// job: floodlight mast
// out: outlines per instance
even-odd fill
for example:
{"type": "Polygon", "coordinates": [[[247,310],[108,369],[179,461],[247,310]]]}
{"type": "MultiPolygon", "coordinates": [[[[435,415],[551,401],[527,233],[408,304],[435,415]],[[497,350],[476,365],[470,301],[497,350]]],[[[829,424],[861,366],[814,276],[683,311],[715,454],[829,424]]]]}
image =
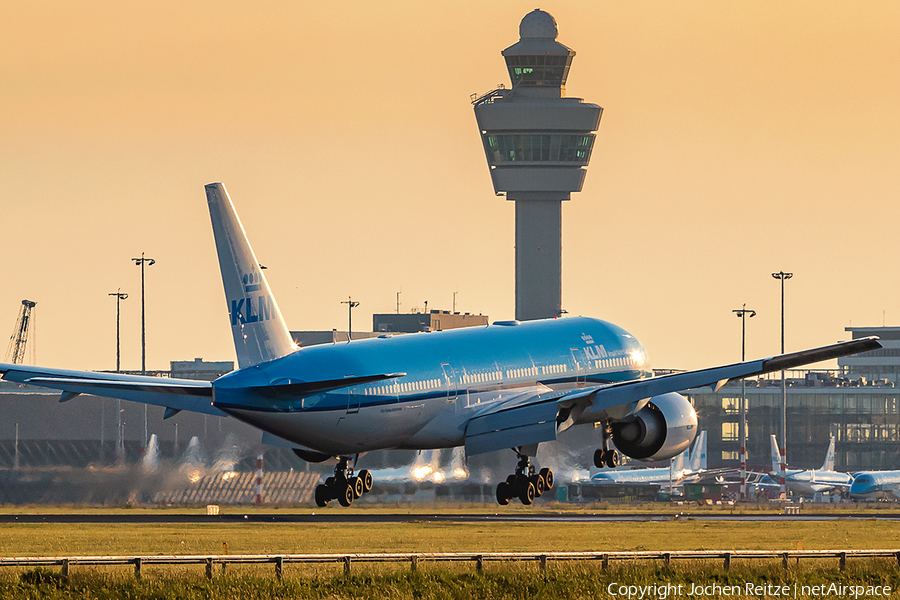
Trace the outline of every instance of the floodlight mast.
{"type": "MultiPolygon", "coordinates": [[[[781,370],[781,377],[782,396],[781,441],[780,452],[781,458],[780,467],[781,471],[780,476],[780,499],[785,502],[787,498],[786,481],[786,448],[787,444],[786,435],[786,390],[785,371],[781,370]]],[[[772,277],[781,281],[781,354],[785,353],[785,325],[784,316],[785,312],[784,295],[784,282],[792,278],[793,274],[781,271],[777,273],[772,273],[772,277]]]]}
{"type": "MultiPolygon", "coordinates": [[[[747,462],[746,457],[746,382],[743,377],[741,380],[741,403],[739,409],[739,427],[740,463],[740,500],[747,500],[746,471],[747,462]]],[[[742,353],[741,358],[742,362],[746,360],[746,318],[756,316],[756,312],[750,309],[746,309],[746,303],[744,303],[741,309],[735,309],[732,312],[742,319],[742,353]]]]}

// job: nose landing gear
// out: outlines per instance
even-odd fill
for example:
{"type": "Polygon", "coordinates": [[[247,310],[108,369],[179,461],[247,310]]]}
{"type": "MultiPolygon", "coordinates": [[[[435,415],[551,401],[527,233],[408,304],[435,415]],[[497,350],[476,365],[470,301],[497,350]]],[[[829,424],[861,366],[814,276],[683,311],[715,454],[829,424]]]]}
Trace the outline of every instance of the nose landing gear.
{"type": "Polygon", "coordinates": [[[508,476],[507,480],[498,484],[496,491],[496,497],[499,505],[508,505],[512,498],[517,498],[525,505],[531,505],[535,498],[539,498],[544,492],[552,488],[554,484],[554,477],[552,472],[548,467],[536,472],[527,455],[518,454],[519,461],[514,474],[508,476]]]}
{"type": "Polygon", "coordinates": [[[349,466],[349,457],[341,456],[334,471],[334,476],[326,479],[325,483],[317,486],[315,490],[315,502],[318,507],[325,507],[332,500],[337,500],[341,506],[348,507],[353,501],[371,490],[374,482],[371,473],[367,470],[361,470],[358,476],[353,475],[353,468],[349,466]]]}

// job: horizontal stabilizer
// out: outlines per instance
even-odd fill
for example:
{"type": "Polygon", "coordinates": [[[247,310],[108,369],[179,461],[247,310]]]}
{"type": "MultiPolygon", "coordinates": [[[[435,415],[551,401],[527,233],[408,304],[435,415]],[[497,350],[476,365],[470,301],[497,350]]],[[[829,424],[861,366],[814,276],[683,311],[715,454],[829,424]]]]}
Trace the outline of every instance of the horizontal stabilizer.
{"type": "Polygon", "coordinates": [[[45,387],[54,387],[66,390],[61,401],[66,401],[81,393],[92,393],[87,391],[81,391],[73,392],[73,390],[85,390],[89,388],[95,390],[120,390],[139,391],[212,397],[212,385],[200,386],[187,386],[175,383],[170,383],[161,378],[159,383],[153,383],[122,381],[59,378],[51,377],[32,377],[22,381],[25,383],[45,387]],[[68,396],[71,392],[75,395],[68,396]]]}
{"type": "Polygon", "coordinates": [[[307,396],[372,382],[398,378],[406,376],[406,373],[389,373],[364,376],[349,376],[344,378],[309,382],[303,381],[279,383],[265,386],[257,386],[250,388],[267,396],[285,395],[294,396],[307,396]]]}
{"type": "Polygon", "coordinates": [[[161,406],[167,408],[220,416],[228,416],[210,403],[213,395],[212,383],[208,381],[156,377],[115,373],[70,370],[9,364],[0,364],[0,372],[3,380],[58,390],[62,392],[60,401],[68,401],[80,394],[87,394],[161,406]]]}

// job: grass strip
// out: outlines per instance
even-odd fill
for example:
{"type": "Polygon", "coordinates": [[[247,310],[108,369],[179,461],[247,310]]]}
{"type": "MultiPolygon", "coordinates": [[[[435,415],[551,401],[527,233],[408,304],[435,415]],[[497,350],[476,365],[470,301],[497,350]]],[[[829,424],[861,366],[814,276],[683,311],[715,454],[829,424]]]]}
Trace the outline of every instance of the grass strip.
{"type": "Polygon", "coordinates": [[[246,600],[277,598],[311,599],[315,598],[344,599],[388,598],[394,600],[412,600],[485,598],[525,600],[549,598],[574,599],[619,597],[627,598],[630,591],[635,599],[643,588],[646,597],[661,599],[681,597],[776,597],[760,591],[787,587],[788,596],[800,598],[834,595],[848,597],[853,590],[890,587],[893,594],[900,588],[900,574],[892,561],[873,559],[849,564],[845,571],[811,561],[785,570],[775,563],[733,566],[726,574],[718,564],[687,562],[667,567],[654,563],[637,563],[615,566],[605,571],[594,564],[552,564],[543,572],[534,565],[490,565],[482,573],[435,565],[425,566],[413,573],[381,564],[349,576],[328,573],[304,574],[292,568],[286,570],[284,579],[279,581],[273,576],[235,572],[207,580],[201,574],[180,572],[158,573],[137,581],[122,572],[115,573],[93,570],[71,574],[67,581],[55,570],[39,569],[0,574],[0,600],[26,598],[67,599],[83,598],[108,599],[196,599],[211,600],[241,598],[246,600]]]}

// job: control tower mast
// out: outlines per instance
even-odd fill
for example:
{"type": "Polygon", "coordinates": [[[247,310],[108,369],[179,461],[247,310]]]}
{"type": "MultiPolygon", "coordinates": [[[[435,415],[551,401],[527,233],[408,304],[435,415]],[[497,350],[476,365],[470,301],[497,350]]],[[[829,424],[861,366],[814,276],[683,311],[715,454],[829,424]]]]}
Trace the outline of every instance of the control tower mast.
{"type": "Polygon", "coordinates": [[[565,96],[565,84],[575,52],[557,41],[558,31],[555,19],[546,12],[536,9],[524,17],[520,25],[520,41],[502,51],[512,82],[512,89],[497,89],[473,101],[476,119],[482,138],[495,192],[516,203],[516,320],[529,320],[555,317],[561,315],[561,202],[570,199],[571,192],[581,191],[602,111],[600,106],[565,96]]]}

